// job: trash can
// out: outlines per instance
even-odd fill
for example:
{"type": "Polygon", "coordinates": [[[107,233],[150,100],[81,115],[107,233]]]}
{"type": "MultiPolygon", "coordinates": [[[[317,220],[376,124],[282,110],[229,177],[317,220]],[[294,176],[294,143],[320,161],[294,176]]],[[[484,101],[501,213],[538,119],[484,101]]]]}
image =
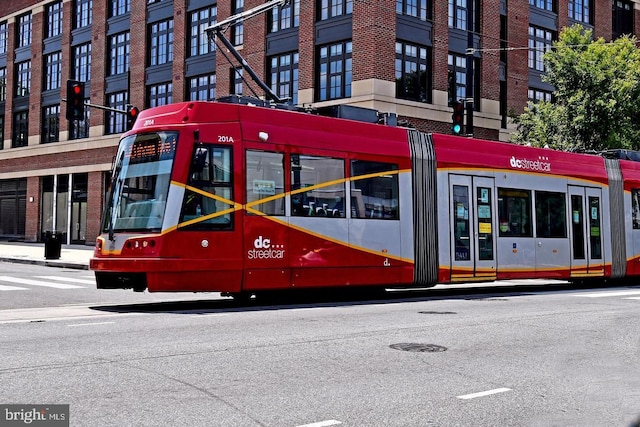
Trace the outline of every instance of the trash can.
{"type": "Polygon", "coordinates": [[[62,237],[62,233],[57,232],[47,231],[45,234],[45,259],[59,259],[61,254],[62,237]]]}

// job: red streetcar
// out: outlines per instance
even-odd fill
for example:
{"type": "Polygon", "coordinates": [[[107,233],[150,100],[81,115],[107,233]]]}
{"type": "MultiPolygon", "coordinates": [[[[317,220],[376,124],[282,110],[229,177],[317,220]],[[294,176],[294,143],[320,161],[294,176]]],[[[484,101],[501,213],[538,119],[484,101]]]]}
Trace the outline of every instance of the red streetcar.
{"type": "MultiPolygon", "coordinates": [[[[149,292],[217,291],[240,298],[265,290],[340,286],[425,287],[440,283],[525,278],[555,278],[559,279],[614,278],[640,274],[640,164],[628,159],[636,154],[620,151],[604,156],[561,152],[455,136],[423,133],[410,129],[261,106],[216,102],[183,102],[141,111],[133,130],[123,136],[116,157],[100,235],[90,265],[101,289],[126,288],[149,292]]],[[[366,110],[351,108],[370,119],[366,110]]]]}

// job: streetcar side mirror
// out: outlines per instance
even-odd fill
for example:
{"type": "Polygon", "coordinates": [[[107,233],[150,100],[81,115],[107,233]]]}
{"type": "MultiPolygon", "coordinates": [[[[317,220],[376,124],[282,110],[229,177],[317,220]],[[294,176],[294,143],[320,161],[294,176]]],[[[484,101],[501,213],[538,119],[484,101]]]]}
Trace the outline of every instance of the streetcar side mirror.
{"type": "Polygon", "coordinates": [[[207,157],[208,151],[206,147],[196,147],[193,158],[191,167],[192,173],[197,174],[201,174],[207,162],[207,157]]]}

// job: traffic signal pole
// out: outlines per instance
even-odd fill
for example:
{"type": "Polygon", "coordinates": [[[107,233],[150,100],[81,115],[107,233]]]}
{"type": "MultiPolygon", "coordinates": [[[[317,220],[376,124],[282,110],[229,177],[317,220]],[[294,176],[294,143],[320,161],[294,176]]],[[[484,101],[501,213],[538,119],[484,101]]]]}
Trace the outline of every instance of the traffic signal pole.
{"type": "Polygon", "coordinates": [[[136,120],[139,113],[139,109],[131,104],[126,104],[126,110],[84,102],[84,92],[85,82],[81,82],[76,80],[67,80],[67,98],[61,98],[61,101],[67,103],[67,107],[66,118],[69,120],[84,120],[85,116],[85,107],[95,108],[100,109],[105,111],[109,111],[125,115],[127,130],[131,130],[136,120]]]}
{"type": "MultiPolygon", "coordinates": [[[[128,110],[123,110],[111,107],[108,107],[100,105],[88,103],[87,104],[86,102],[82,104],[87,107],[96,108],[107,111],[109,111],[126,114],[128,110]]],[[[61,98],[61,101],[66,102],[67,102],[67,98],[61,98]]]]}

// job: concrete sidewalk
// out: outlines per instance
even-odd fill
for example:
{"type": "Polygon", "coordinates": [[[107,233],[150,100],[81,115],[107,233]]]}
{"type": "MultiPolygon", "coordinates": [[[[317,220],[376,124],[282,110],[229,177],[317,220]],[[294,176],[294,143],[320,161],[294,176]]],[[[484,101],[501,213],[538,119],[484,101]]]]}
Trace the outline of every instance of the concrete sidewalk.
{"type": "Polygon", "coordinates": [[[82,245],[61,245],[60,259],[45,259],[45,243],[0,242],[0,261],[41,265],[64,268],[84,269],[89,270],[89,260],[93,254],[94,247],[82,245]]]}

